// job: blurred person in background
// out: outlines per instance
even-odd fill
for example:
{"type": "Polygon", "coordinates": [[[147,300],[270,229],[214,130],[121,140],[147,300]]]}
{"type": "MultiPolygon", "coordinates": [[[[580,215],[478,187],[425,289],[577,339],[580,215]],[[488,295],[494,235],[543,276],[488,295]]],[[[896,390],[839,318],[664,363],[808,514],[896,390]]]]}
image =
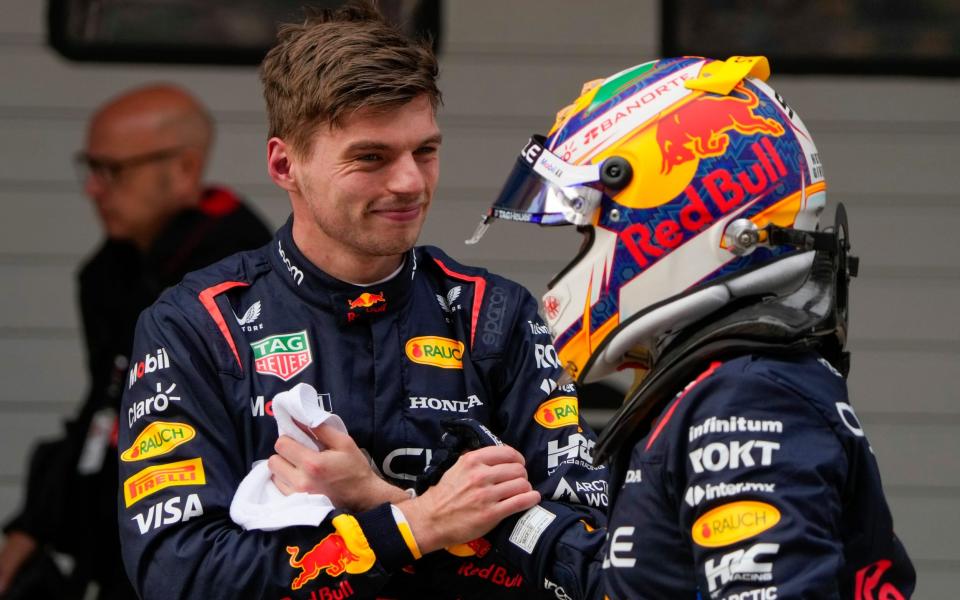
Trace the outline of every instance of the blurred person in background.
{"type": "MultiPolygon", "coordinates": [[[[131,360],[130,352],[137,316],[165,289],[178,283],[184,275],[236,252],[266,244],[272,236],[265,225],[229,188],[205,185],[203,180],[215,129],[206,108],[184,90],[168,84],[153,84],[124,92],[102,105],[89,121],[85,149],[76,156],[81,178],[107,239],[79,272],[79,294],[90,387],[78,416],[67,423],[63,438],[38,444],[30,459],[24,506],[4,527],[6,537],[0,550],[0,598],[82,596],[91,581],[97,585],[100,598],[136,598],[121,565],[117,527],[117,420],[127,420],[130,415],[118,415],[121,395],[126,386],[129,370],[145,359],[131,360]],[[69,556],[73,565],[66,579],[61,578],[48,552],[69,556]]],[[[177,389],[154,390],[153,410],[180,399],[177,389]]]]}

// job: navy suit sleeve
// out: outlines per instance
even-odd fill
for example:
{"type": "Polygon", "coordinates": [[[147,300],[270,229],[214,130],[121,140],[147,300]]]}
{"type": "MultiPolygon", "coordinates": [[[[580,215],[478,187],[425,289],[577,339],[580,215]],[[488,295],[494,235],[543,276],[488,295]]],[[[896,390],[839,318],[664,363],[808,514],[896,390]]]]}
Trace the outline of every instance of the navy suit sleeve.
{"type": "Polygon", "coordinates": [[[581,417],[575,388],[572,384],[560,387],[555,384],[563,372],[548,330],[539,316],[536,301],[523,289],[518,296],[519,305],[503,358],[504,372],[498,416],[503,440],[523,454],[530,482],[541,494],[544,501],[526,513],[508,519],[492,534],[499,550],[523,571],[524,575],[545,598],[556,598],[579,593],[589,587],[590,574],[599,568],[598,556],[605,532],[608,489],[608,469],[591,464],[596,437],[581,417]]]}
{"type": "Polygon", "coordinates": [[[324,592],[363,596],[374,594],[385,582],[389,573],[415,560],[389,504],[356,515],[333,513],[318,527],[292,527],[274,531],[245,531],[230,520],[229,507],[240,480],[248,473],[251,458],[242,455],[242,428],[238,415],[229,407],[245,405],[224,397],[222,379],[233,376],[217,364],[210,346],[174,304],[162,301],[141,315],[135,337],[132,368],[125,386],[119,431],[120,464],[119,523],[125,571],[143,598],[310,597],[324,592]]]}
{"type": "MultiPolygon", "coordinates": [[[[841,379],[818,386],[808,384],[801,389],[778,377],[768,363],[742,360],[733,368],[723,368],[692,390],[687,422],[674,440],[668,484],[678,511],[680,527],[692,547],[697,584],[704,598],[831,598],[850,597],[840,576],[849,557],[845,557],[844,537],[851,517],[845,514],[845,497],[851,483],[851,457],[870,449],[865,438],[848,432],[836,418],[836,406],[846,402],[846,391],[841,379]],[[814,388],[818,397],[808,394],[814,388]]],[[[798,373],[821,377],[827,372],[815,363],[812,368],[791,363],[791,377],[798,373]]]]}

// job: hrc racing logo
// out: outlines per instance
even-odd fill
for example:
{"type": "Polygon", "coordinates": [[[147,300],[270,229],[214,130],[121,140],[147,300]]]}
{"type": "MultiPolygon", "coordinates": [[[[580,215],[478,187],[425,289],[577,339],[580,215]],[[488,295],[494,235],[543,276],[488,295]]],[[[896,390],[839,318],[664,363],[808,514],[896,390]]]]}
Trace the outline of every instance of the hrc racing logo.
{"type": "Polygon", "coordinates": [[[157,349],[155,356],[147,353],[144,360],[134,363],[129,372],[128,381],[128,389],[132,387],[136,382],[146,374],[170,367],[170,363],[169,356],[166,349],[161,347],[157,349]]]}
{"type": "MultiPolygon", "coordinates": [[[[711,596],[721,586],[733,581],[760,582],[767,582],[772,581],[772,562],[762,562],[757,559],[764,555],[776,555],[779,550],[779,544],[769,543],[758,543],[747,549],[740,549],[722,556],[718,563],[711,558],[705,562],[705,576],[711,596]]],[[[762,592],[759,598],[777,598],[776,593],[770,594],[762,592]]]]}
{"type": "Polygon", "coordinates": [[[693,524],[691,532],[694,542],[701,547],[719,547],[731,545],[754,536],[773,527],[779,522],[781,514],[777,508],[767,503],[755,501],[737,501],[720,506],[705,513],[693,524]]]}
{"type": "Polygon", "coordinates": [[[300,571],[291,584],[291,590],[299,590],[308,582],[316,578],[323,570],[329,577],[336,577],[344,573],[357,574],[367,572],[373,565],[376,558],[355,518],[349,515],[339,515],[333,519],[333,524],[337,531],[326,536],[316,545],[298,558],[300,546],[285,547],[290,556],[289,563],[291,567],[300,571]]]}
{"type": "Polygon", "coordinates": [[[158,421],[149,424],[137,437],[128,449],[121,454],[120,459],[126,462],[133,462],[152,458],[166,454],[178,446],[184,444],[195,437],[195,430],[189,425],[182,423],[174,423],[158,421]]]}
{"type": "Polygon", "coordinates": [[[175,486],[206,485],[206,480],[201,458],[194,458],[182,461],[148,467],[138,472],[124,481],[123,487],[125,506],[128,508],[145,497],[167,488],[175,486]]]}
{"type": "Polygon", "coordinates": [[[416,363],[450,369],[463,369],[462,362],[464,347],[462,342],[448,338],[433,336],[420,336],[408,340],[405,346],[405,353],[410,360],[416,363]]]}
{"type": "Polygon", "coordinates": [[[555,429],[571,425],[578,425],[578,402],[576,397],[572,396],[561,396],[546,401],[538,407],[534,417],[536,422],[542,426],[549,429],[555,429]]]}
{"type": "Polygon", "coordinates": [[[312,363],[312,359],[307,332],[304,330],[299,332],[286,334],[277,334],[251,343],[255,360],[255,369],[258,373],[276,376],[284,381],[289,380],[300,373],[312,363]]]}
{"type": "Polygon", "coordinates": [[[575,433],[568,436],[566,444],[561,447],[560,440],[549,440],[547,447],[547,475],[551,474],[562,464],[573,463],[581,467],[591,470],[595,470],[603,468],[602,466],[594,466],[592,462],[592,450],[595,445],[595,441],[589,439],[581,433],[575,433]]]}

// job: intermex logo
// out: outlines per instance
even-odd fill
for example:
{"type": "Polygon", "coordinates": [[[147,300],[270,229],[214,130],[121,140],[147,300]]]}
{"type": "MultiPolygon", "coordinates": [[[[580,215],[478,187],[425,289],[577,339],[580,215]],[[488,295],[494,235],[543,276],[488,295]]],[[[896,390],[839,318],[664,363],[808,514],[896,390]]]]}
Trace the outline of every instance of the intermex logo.
{"type": "Polygon", "coordinates": [[[313,362],[307,334],[305,330],[300,332],[274,335],[251,343],[254,354],[256,372],[275,376],[283,380],[287,381],[300,373],[313,362]]]}
{"type": "Polygon", "coordinates": [[[165,348],[158,348],[155,355],[146,354],[144,360],[134,363],[129,371],[128,384],[128,389],[132,387],[136,382],[145,375],[162,369],[169,368],[170,364],[169,356],[165,348]]]}
{"type": "Polygon", "coordinates": [[[128,449],[121,454],[121,461],[132,462],[153,458],[168,453],[178,446],[184,444],[195,437],[195,429],[186,424],[157,421],[149,424],[137,437],[128,449]]]}
{"type": "Polygon", "coordinates": [[[409,339],[405,346],[406,355],[412,362],[448,369],[462,369],[462,358],[465,345],[459,341],[443,337],[429,336],[422,336],[409,339]]]}
{"type": "Polygon", "coordinates": [[[148,467],[138,472],[124,481],[124,494],[125,506],[128,508],[145,497],[167,488],[176,486],[205,485],[206,481],[201,458],[194,458],[182,461],[148,467]]]}

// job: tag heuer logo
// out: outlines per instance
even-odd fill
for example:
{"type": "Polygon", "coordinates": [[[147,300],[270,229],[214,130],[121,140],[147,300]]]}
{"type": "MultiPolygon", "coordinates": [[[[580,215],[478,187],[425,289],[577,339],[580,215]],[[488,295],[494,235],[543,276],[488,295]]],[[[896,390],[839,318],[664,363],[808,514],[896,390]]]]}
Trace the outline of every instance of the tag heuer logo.
{"type": "Polygon", "coordinates": [[[306,330],[295,333],[273,335],[250,344],[254,353],[256,372],[275,376],[285,381],[289,380],[301,372],[313,362],[306,330]]]}

